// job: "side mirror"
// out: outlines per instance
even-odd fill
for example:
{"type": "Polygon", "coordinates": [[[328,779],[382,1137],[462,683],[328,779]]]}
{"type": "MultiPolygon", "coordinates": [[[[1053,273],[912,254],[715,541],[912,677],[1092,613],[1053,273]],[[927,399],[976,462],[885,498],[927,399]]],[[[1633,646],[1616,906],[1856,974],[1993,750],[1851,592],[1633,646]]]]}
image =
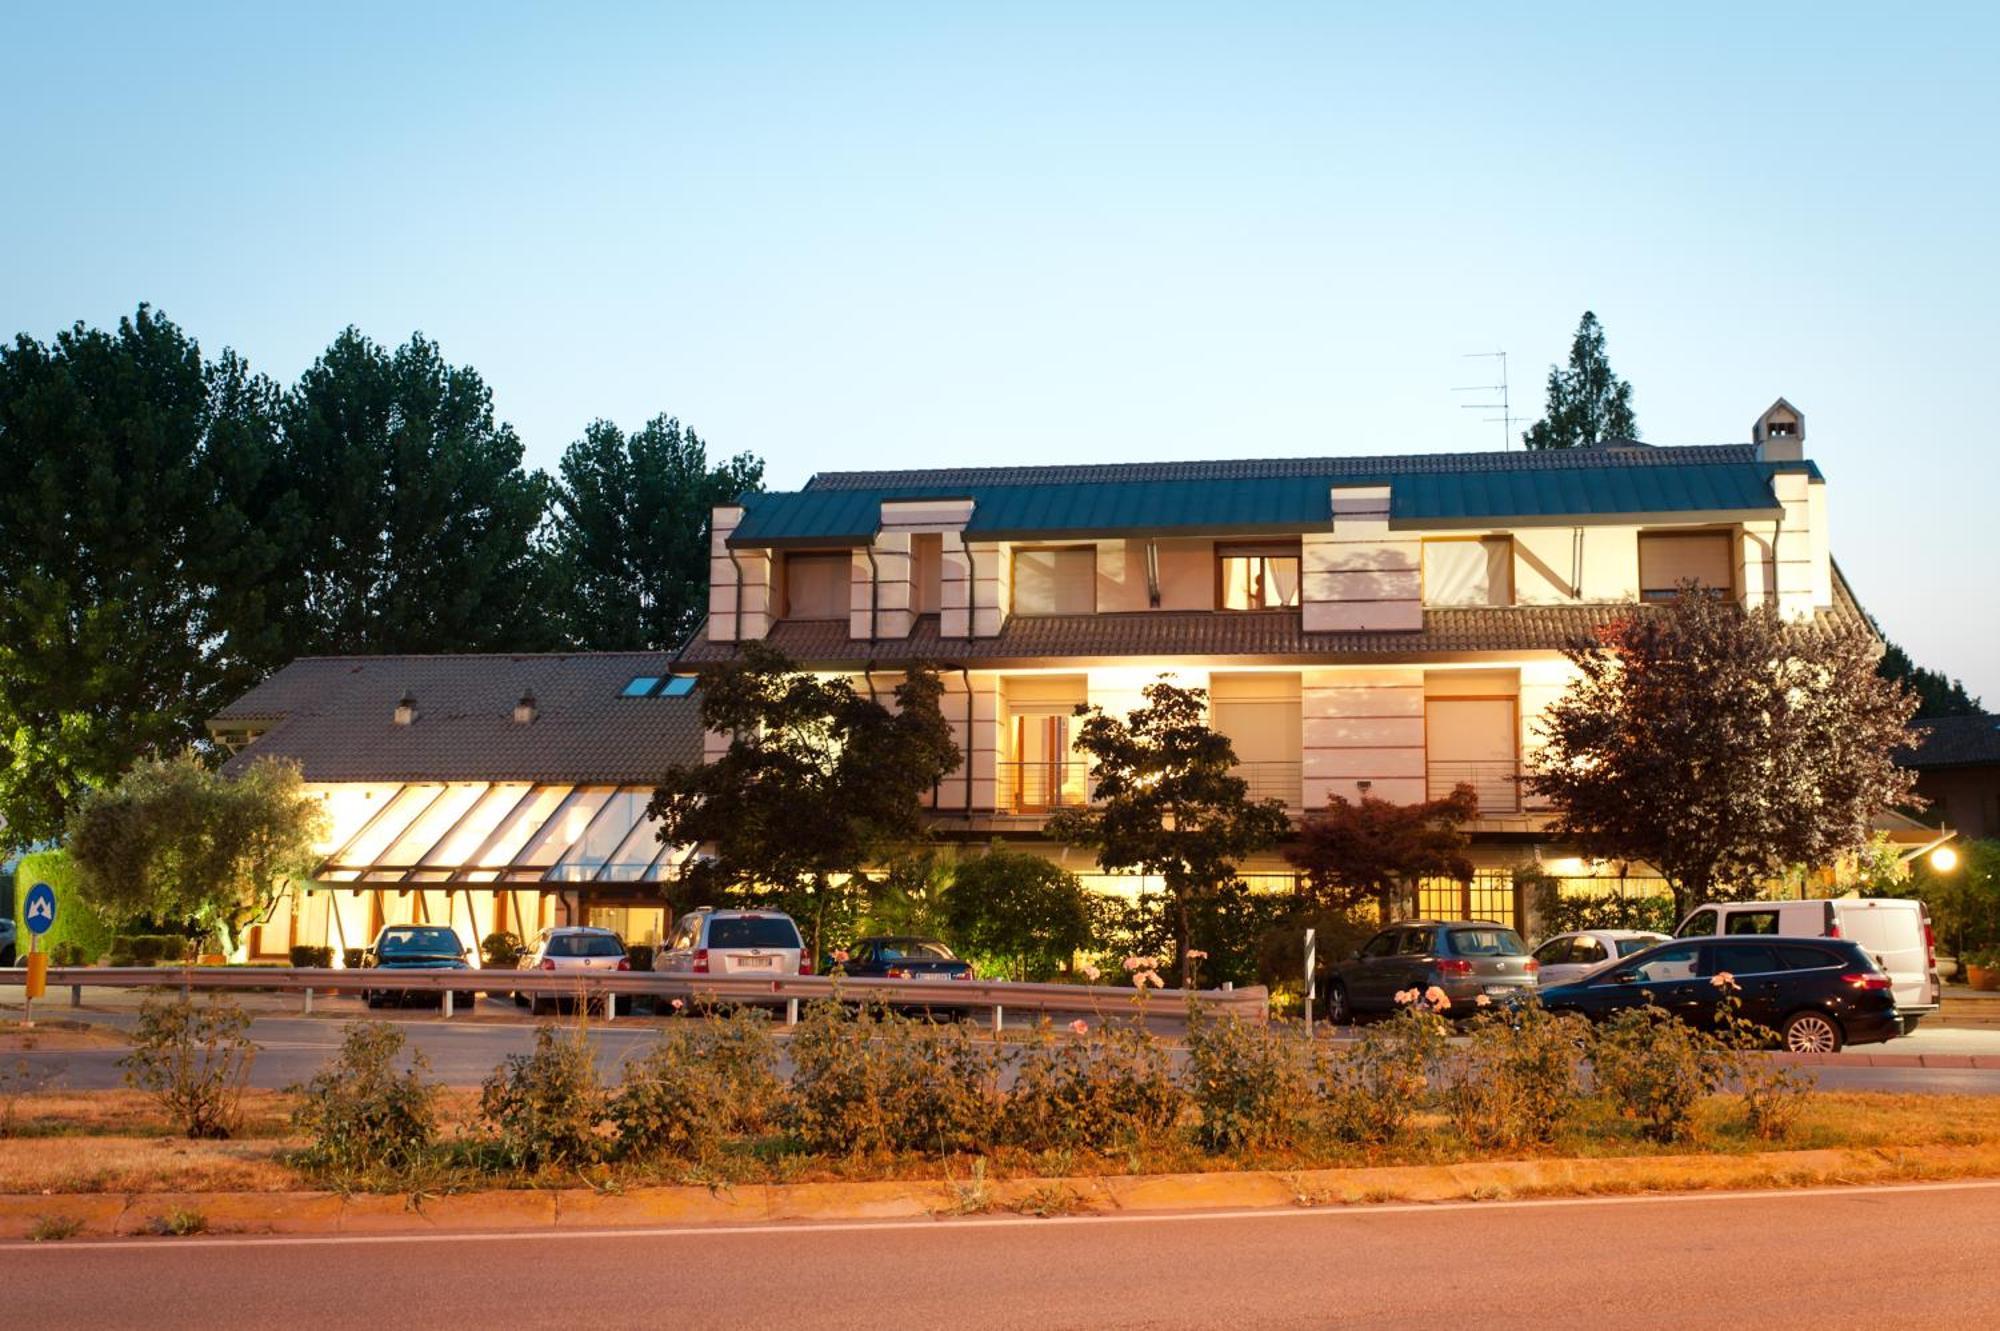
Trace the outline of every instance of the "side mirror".
{"type": "Polygon", "coordinates": [[[1356,961],[1360,959],[1360,948],[1352,948],[1346,953],[1345,960],[1352,961],[1356,961]]]}

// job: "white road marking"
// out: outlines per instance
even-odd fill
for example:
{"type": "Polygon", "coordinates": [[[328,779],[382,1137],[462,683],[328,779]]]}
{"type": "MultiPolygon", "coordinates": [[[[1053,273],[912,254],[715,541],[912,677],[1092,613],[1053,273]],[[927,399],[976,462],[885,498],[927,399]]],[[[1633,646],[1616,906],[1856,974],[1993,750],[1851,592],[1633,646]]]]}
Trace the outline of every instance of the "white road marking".
{"type": "Polygon", "coordinates": [[[54,1243],[19,1241],[0,1243],[0,1252],[147,1250],[250,1247],[377,1246],[409,1243],[534,1242],[650,1238],[717,1238],[921,1230],[945,1233],[953,1230],[1130,1224],[1201,1223],[1247,1220],[1356,1219],[1384,1215],[1689,1204],[1752,1201],[1798,1201],[1842,1197],[2000,1190],[2000,1180],[1968,1180],[1928,1183],[1860,1185],[1825,1188],[1777,1189],[1486,1201],[1363,1204],[1284,1209],[1266,1208],[1195,1212],[1110,1213],[1039,1218],[1020,1216],[859,1221],[777,1222],[737,1225],[619,1227],[427,1233],[298,1235],[126,1239],[54,1243]]]}

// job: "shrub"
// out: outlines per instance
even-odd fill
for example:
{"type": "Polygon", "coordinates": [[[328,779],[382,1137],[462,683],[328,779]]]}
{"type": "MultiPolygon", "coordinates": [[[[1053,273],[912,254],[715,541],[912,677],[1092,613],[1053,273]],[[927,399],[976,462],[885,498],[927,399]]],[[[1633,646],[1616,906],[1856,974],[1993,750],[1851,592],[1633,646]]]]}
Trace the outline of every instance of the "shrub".
{"type": "Polygon", "coordinates": [[[1107,1022],[1093,1028],[1079,1022],[1056,1032],[1045,1020],[1013,1060],[1013,1081],[1006,1108],[1006,1130],[1016,1144],[1034,1150],[1084,1149],[1101,1152],[1147,1145],[1161,1138],[1176,1125],[1186,1104],[1186,1095],[1173,1076],[1170,1060],[1161,1045],[1137,1022],[1107,1022]]]}
{"type": "Polygon", "coordinates": [[[89,964],[89,958],[83,945],[75,940],[65,939],[57,942],[49,949],[50,961],[55,967],[77,967],[89,964]]]}
{"type": "Polygon", "coordinates": [[[775,1049],[768,1022],[755,1014],[740,1011],[726,1018],[673,1024],[666,1030],[648,1054],[628,1065],[622,1083],[609,1101],[620,1155],[634,1159],[668,1156],[704,1161],[712,1158],[730,1134],[761,1132],[773,1116],[783,1091],[774,1071],[775,1049]]]}
{"type": "Polygon", "coordinates": [[[1341,1140],[1364,1144],[1386,1144],[1403,1136],[1415,1114],[1424,1108],[1432,1075],[1446,1048],[1447,1030],[1444,1017],[1415,1004],[1367,1030],[1345,1054],[1321,1054],[1318,1074],[1323,1102],[1321,1110],[1328,1132],[1341,1140]]]}
{"type": "Polygon", "coordinates": [[[1443,1094],[1445,1108],[1456,1128],[1468,1143],[1478,1148],[1512,1148],[1549,1145],[1577,1113],[1582,1102],[1579,1064],[1589,1044],[1590,1032],[1583,1018],[1572,1014],[1553,1014],[1532,1000],[1505,1010],[1494,1008],[1476,1017],[1469,1027],[1470,1045],[1453,1059],[1453,1075],[1443,1094]]]}
{"type": "Polygon", "coordinates": [[[342,966],[348,969],[362,969],[366,950],[362,948],[347,948],[342,950],[342,966]]]}
{"type": "Polygon", "coordinates": [[[356,1022],[346,1027],[340,1052],[307,1082],[288,1088],[300,1101],[292,1116],[292,1125],[310,1139],[298,1162],[309,1170],[342,1178],[401,1175],[430,1158],[436,1146],[438,1086],[425,1078],[430,1066],[421,1051],[412,1054],[408,1070],[399,1072],[396,1066],[406,1038],[396,1026],[379,1022],[356,1022]]]}
{"type": "Polygon", "coordinates": [[[133,1051],[120,1061],[128,1084],[154,1095],[173,1122],[191,1139],[229,1138],[239,1122],[242,1093],[257,1051],[247,1034],[251,1018],[234,1002],[217,996],[198,1008],[189,998],[156,996],[145,999],[133,1037],[133,1051]]]}
{"type": "Polygon", "coordinates": [[[1309,1046],[1288,1029],[1274,1024],[1246,1025],[1233,1015],[1214,1021],[1191,1013],[1186,1044],[1187,1079],[1197,1118],[1194,1137],[1206,1150],[1219,1153],[1296,1141],[1312,1124],[1314,1104],[1309,1046]]]}
{"type": "Polygon", "coordinates": [[[514,969],[526,951],[523,941],[518,935],[508,931],[497,931],[484,936],[479,943],[483,966],[490,969],[514,969]]]}
{"type": "Polygon", "coordinates": [[[1817,1082],[1814,1074],[1774,1063],[1760,1052],[1778,1042],[1778,1033],[1743,1016],[1741,1002],[1732,980],[1717,1010],[1717,1043],[1742,1096],[1748,1125],[1754,1135],[1767,1140],[1782,1140],[1790,1136],[1803,1115],[1817,1082]]]}
{"type": "Polygon", "coordinates": [[[1591,887],[1605,889],[1573,893],[1564,893],[1561,881],[1534,864],[1517,867],[1512,874],[1516,884],[1524,889],[1533,902],[1542,937],[1589,929],[1630,929],[1672,934],[1678,919],[1670,892],[1630,889],[1619,879],[1588,880],[1591,887]]]}
{"type": "Polygon", "coordinates": [[[1695,1111],[1701,1100],[1716,1090],[1726,1069],[1709,1039],[1654,1004],[1619,1012],[1597,1029],[1590,1054],[1597,1090],[1623,1116],[1637,1121],[1641,1134],[1652,1141],[1673,1142],[1691,1139],[1696,1131],[1695,1111]]]}
{"type": "Polygon", "coordinates": [[[330,968],[333,960],[334,948],[327,946],[295,945],[289,949],[290,964],[296,968],[330,968]]]}
{"type": "Polygon", "coordinates": [[[113,936],[110,944],[109,959],[113,966],[150,966],[179,963],[187,957],[189,941],[184,935],[160,934],[126,934],[113,936]]]}
{"type": "Polygon", "coordinates": [[[999,1111],[995,1057],[960,1027],[943,1028],[902,1018],[879,1006],[865,1006],[852,1021],[837,1002],[815,1004],[797,1029],[790,1048],[794,1072],[787,1116],[790,1128],[809,1150],[855,1154],[906,1151],[947,1151],[982,1145],[993,1136],[999,1111]]]}
{"type": "Polygon", "coordinates": [[[500,1157],[511,1166],[532,1171],[550,1165],[586,1164],[598,1160],[605,1144],[600,1130],[606,1115],[605,1095],[597,1074],[592,1046],[584,1032],[548,1024],[536,1027],[533,1051],[509,1056],[482,1084],[479,1107],[500,1157]]]}

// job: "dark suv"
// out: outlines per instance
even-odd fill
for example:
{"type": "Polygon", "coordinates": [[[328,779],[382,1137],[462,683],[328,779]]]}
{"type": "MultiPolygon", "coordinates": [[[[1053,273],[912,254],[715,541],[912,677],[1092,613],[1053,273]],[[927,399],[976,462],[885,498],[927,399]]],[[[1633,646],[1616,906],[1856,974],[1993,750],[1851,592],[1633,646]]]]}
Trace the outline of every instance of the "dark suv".
{"type": "Polygon", "coordinates": [[[1397,994],[1409,990],[1441,989],[1450,1001],[1448,1016],[1470,1016],[1480,996],[1496,999],[1518,996],[1535,988],[1539,966],[1515,930],[1490,921],[1417,921],[1401,922],[1382,929],[1348,959],[1331,966],[1327,989],[1327,1017],[1336,1024],[1348,1024],[1358,1017],[1393,1012],[1398,1007],[1397,994]]]}
{"type": "Polygon", "coordinates": [[[1696,1026],[1712,1026],[1727,986],[1716,981],[1726,973],[1742,1003],[1742,1016],[1778,1033],[1785,1047],[1796,1052],[1834,1052],[1845,1044],[1884,1041],[1902,1032],[1891,980],[1864,947],[1851,940],[1773,937],[1674,940],[1631,955],[1576,982],[1544,988],[1541,1001],[1551,1010],[1577,1012],[1595,1021],[1650,1002],[1696,1026]]]}

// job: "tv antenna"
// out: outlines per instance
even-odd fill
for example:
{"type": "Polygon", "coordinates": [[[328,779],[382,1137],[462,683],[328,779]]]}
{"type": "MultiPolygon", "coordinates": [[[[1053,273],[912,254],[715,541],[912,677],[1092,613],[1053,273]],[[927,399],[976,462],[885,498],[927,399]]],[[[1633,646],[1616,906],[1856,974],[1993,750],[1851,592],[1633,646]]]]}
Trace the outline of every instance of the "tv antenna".
{"type": "Polygon", "coordinates": [[[1515,418],[1511,414],[1507,353],[1501,350],[1487,353],[1466,353],[1462,359],[1497,359],[1499,383],[1493,384],[1454,387],[1453,392],[1496,394],[1500,400],[1465,403],[1460,404],[1460,409],[1471,410],[1498,411],[1498,415],[1483,417],[1484,422],[1502,424],[1503,451],[1511,447],[1514,438],[1513,425],[1528,418],[1515,418]]]}

